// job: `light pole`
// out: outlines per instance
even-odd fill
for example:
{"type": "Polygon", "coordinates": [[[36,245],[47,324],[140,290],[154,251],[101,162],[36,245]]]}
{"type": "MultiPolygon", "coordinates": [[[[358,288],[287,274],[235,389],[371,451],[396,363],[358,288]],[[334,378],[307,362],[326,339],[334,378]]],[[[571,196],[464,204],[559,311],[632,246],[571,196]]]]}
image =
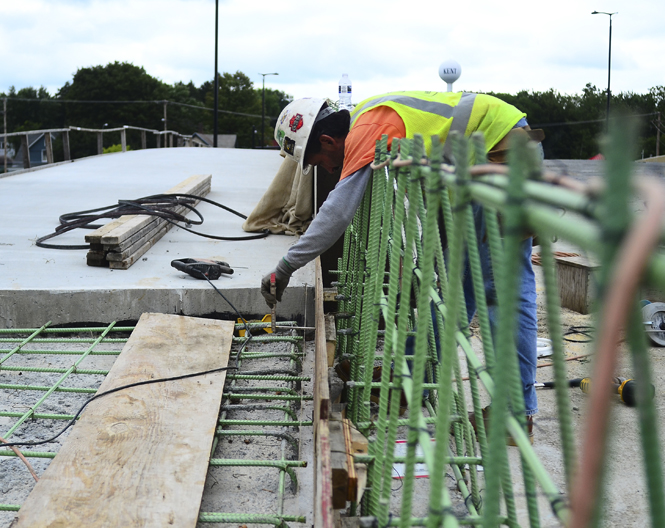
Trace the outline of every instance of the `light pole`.
{"type": "Polygon", "coordinates": [[[263,76],[262,102],[262,124],[261,129],[262,133],[261,138],[261,147],[264,147],[265,133],[265,122],[264,124],[265,118],[265,76],[272,75],[280,75],[277,73],[258,73],[263,76]]]}
{"type": "Polygon", "coordinates": [[[215,7],[215,38],[214,69],[215,69],[214,76],[214,102],[213,131],[213,146],[214,148],[218,147],[218,93],[219,87],[218,64],[218,12],[219,0],[216,0],[215,7]]]}
{"type": "Polygon", "coordinates": [[[594,15],[597,14],[604,14],[609,16],[609,43],[608,66],[608,75],[607,92],[606,127],[609,128],[610,97],[611,95],[610,87],[611,67],[611,51],[612,29],[612,15],[619,13],[617,12],[611,13],[594,11],[590,14],[594,15]]]}

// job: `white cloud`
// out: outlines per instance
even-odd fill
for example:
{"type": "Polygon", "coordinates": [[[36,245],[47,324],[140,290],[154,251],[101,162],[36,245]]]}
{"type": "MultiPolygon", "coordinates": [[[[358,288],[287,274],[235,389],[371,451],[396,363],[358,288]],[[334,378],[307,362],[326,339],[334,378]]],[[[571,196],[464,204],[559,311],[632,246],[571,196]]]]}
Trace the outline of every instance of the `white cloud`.
{"type": "MultiPolygon", "coordinates": [[[[455,88],[503,92],[555,89],[565,93],[580,92],[589,81],[602,89],[606,88],[609,17],[591,14],[591,10],[620,11],[613,18],[612,57],[612,90],[644,93],[652,86],[665,85],[663,62],[665,43],[662,34],[665,6],[661,0],[634,0],[629,4],[615,0],[563,0],[551,5],[524,0],[457,2],[448,4],[435,0],[396,1],[342,0],[332,3],[293,0],[286,2],[222,0],[219,5],[219,72],[244,71],[258,86],[261,82],[260,72],[280,72],[278,77],[266,77],[266,85],[300,97],[307,95],[335,98],[337,82],[342,73],[348,73],[354,84],[354,101],[384,91],[399,89],[446,89],[437,72],[440,61],[452,57],[462,64],[463,73],[455,88]]],[[[45,85],[53,94],[80,68],[124,60],[144,67],[148,73],[169,83],[193,81],[197,86],[214,76],[214,0],[24,0],[0,3],[0,48],[2,52],[0,90],[45,85]]]]}

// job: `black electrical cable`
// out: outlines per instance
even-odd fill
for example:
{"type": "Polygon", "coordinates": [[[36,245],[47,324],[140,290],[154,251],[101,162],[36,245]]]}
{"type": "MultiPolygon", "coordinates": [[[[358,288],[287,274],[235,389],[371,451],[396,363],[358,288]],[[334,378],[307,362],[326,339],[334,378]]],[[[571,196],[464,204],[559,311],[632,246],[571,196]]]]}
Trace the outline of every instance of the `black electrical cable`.
{"type": "Polygon", "coordinates": [[[41,445],[52,442],[64,433],[67,429],[73,425],[87,405],[98,398],[133,387],[161,382],[174,381],[232,369],[237,369],[237,367],[222,367],[214,369],[167,378],[163,378],[143,381],[125,385],[95,395],[86,401],[64,428],[56,435],[46,440],[30,442],[9,442],[0,444],[5,447],[20,446],[34,446],[41,445]]]}
{"type": "Polygon", "coordinates": [[[563,334],[563,340],[568,342],[581,343],[585,343],[592,342],[594,337],[594,333],[595,329],[591,326],[572,326],[563,334]],[[569,337],[573,335],[580,335],[585,337],[582,339],[576,339],[569,337]]]}
{"type": "Polygon", "coordinates": [[[253,336],[251,334],[249,325],[247,321],[239,312],[235,307],[221,292],[206,275],[202,271],[192,268],[191,272],[192,271],[199,274],[201,278],[206,280],[213,288],[229,305],[234,311],[240,320],[242,320],[245,328],[245,334],[247,338],[243,343],[240,348],[234,359],[236,366],[235,368],[238,368],[237,365],[239,358],[253,336]]]}
{"type": "Polygon", "coordinates": [[[224,205],[204,197],[189,194],[177,193],[152,195],[132,200],[119,200],[117,205],[111,205],[93,209],[63,214],[59,218],[60,224],[55,228],[54,232],[37,239],[35,244],[39,247],[52,249],[73,250],[90,249],[90,244],[78,245],[67,245],[47,244],[45,241],[72,230],[80,228],[91,229],[97,229],[102,225],[92,223],[102,219],[118,218],[125,215],[135,215],[139,214],[159,217],[180,228],[196,235],[216,240],[235,241],[253,240],[267,237],[271,232],[267,229],[263,229],[259,234],[234,237],[224,237],[197,232],[180,224],[182,222],[188,225],[201,225],[203,221],[203,216],[192,204],[198,201],[209,203],[246,220],[245,215],[224,205]],[[199,220],[186,218],[172,210],[176,206],[183,206],[198,216],[199,220]]]}

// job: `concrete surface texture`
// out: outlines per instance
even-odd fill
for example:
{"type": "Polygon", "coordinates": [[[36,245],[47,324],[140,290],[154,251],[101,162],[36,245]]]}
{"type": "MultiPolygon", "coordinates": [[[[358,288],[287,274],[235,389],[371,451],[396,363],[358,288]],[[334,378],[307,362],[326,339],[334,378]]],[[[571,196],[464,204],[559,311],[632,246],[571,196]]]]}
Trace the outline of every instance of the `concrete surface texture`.
{"type": "MultiPolygon", "coordinates": [[[[116,204],[119,199],[132,199],[163,192],[193,175],[212,174],[212,190],[207,197],[246,215],[250,213],[269,185],[282,160],[277,152],[235,149],[174,148],[134,151],[96,156],[40,170],[0,178],[0,328],[39,327],[49,319],[53,324],[76,322],[98,322],[135,320],[145,311],[191,315],[234,312],[206,282],[185,275],[170,266],[170,260],[189,257],[212,258],[227,261],[236,272],[231,276],[223,276],[215,283],[237,309],[247,316],[267,314],[267,307],[258,290],[261,277],[270,271],[295,241],[295,237],[278,235],[254,241],[218,241],[202,238],[175,227],[127,271],[86,266],[86,250],[41,249],[35,246],[36,239],[53,231],[61,214],[116,204]]],[[[314,266],[307,266],[295,274],[280,306],[277,318],[290,320],[305,312],[303,303],[313,303],[314,266]]],[[[205,218],[203,226],[194,226],[195,230],[220,236],[243,236],[242,219],[206,203],[196,206],[205,218]]],[[[78,229],[49,241],[58,244],[83,244],[87,230],[78,229]]]]}

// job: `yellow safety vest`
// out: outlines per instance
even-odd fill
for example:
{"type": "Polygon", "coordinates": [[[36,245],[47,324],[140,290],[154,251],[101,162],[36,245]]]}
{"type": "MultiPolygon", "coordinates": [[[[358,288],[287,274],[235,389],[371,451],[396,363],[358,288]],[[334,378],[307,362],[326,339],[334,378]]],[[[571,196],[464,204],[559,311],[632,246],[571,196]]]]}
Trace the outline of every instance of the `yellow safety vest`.
{"type": "Polygon", "coordinates": [[[387,106],[394,109],[404,121],[407,138],[413,138],[414,134],[421,134],[424,138],[426,153],[430,155],[432,135],[438,135],[444,145],[444,153],[450,160],[452,152],[450,142],[445,142],[450,131],[457,131],[467,136],[478,130],[484,134],[487,153],[526,115],[513,106],[497,98],[488,95],[460,92],[402,91],[388,93],[366,99],[356,106],[351,115],[351,127],[360,115],[379,106],[387,106]]]}

